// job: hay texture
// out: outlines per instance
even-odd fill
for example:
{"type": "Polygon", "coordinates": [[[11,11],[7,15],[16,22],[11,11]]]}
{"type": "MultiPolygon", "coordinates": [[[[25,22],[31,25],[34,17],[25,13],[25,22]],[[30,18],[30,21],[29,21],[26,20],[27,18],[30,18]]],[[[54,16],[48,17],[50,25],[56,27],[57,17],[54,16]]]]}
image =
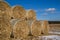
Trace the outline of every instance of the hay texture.
{"type": "Polygon", "coordinates": [[[26,12],[24,8],[20,6],[16,6],[12,8],[12,13],[13,11],[12,15],[14,19],[24,19],[26,14],[26,12]]]}
{"type": "Polygon", "coordinates": [[[33,35],[32,40],[41,40],[41,38],[39,38],[39,36],[34,37],[33,35]]]}
{"type": "Polygon", "coordinates": [[[49,30],[49,25],[48,21],[41,21],[41,33],[44,34],[48,34],[49,30]]]}
{"type": "Polygon", "coordinates": [[[31,32],[33,36],[40,36],[41,34],[41,25],[40,21],[35,20],[32,24],[31,27],[31,32]]]}
{"type": "Polygon", "coordinates": [[[18,20],[15,24],[13,30],[14,37],[19,39],[26,38],[28,36],[29,32],[29,27],[27,23],[27,21],[23,20],[18,20]]]}
{"type": "Polygon", "coordinates": [[[12,29],[10,24],[8,20],[7,22],[6,18],[5,20],[3,16],[0,16],[0,37],[1,39],[4,38],[2,39],[6,38],[4,39],[10,38],[10,36],[12,29]]]}
{"type": "Polygon", "coordinates": [[[36,20],[36,14],[34,10],[27,10],[26,15],[27,20],[36,20]]]}
{"type": "Polygon", "coordinates": [[[20,39],[23,40],[33,40],[31,39],[32,37],[33,36],[28,36],[28,37],[24,39],[20,39]]]}
{"type": "Polygon", "coordinates": [[[9,20],[10,20],[11,15],[9,14],[11,14],[10,11],[11,8],[8,4],[8,3],[1,1],[0,2],[0,14],[4,14],[4,15],[8,21],[9,20]]]}

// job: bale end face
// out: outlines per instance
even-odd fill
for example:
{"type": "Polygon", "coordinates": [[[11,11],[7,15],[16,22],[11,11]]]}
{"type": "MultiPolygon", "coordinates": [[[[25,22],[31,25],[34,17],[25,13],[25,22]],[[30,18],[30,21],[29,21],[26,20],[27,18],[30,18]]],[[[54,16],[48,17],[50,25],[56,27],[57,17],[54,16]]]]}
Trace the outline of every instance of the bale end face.
{"type": "Polygon", "coordinates": [[[34,21],[31,26],[31,32],[33,36],[40,36],[41,34],[41,25],[40,21],[34,21]]]}
{"type": "Polygon", "coordinates": [[[27,23],[28,22],[21,20],[23,21],[18,21],[14,27],[13,30],[14,36],[17,38],[26,38],[28,36],[29,32],[29,27],[27,23]]]}

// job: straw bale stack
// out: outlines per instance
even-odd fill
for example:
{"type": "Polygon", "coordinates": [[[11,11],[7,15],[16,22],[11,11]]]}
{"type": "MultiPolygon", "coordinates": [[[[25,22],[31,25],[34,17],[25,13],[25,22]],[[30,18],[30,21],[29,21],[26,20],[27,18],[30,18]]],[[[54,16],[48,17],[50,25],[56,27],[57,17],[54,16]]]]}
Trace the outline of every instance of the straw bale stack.
{"type": "Polygon", "coordinates": [[[26,12],[26,16],[27,20],[36,20],[36,14],[34,10],[29,10],[26,12]]]}
{"type": "Polygon", "coordinates": [[[41,33],[44,34],[48,34],[49,29],[49,25],[48,21],[42,21],[41,24],[41,33]]]}
{"type": "Polygon", "coordinates": [[[0,39],[3,40],[1,39],[6,39],[10,38],[11,33],[12,29],[10,24],[9,21],[7,21],[4,17],[0,15],[0,39]]]}
{"type": "Polygon", "coordinates": [[[5,14],[6,19],[9,20],[10,20],[11,15],[10,10],[11,12],[11,8],[8,4],[8,3],[1,1],[0,2],[0,14],[5,14]]]}
{"type": "Polygon", "coordinates": [[[18,20],[15,24],[13,30],[14,37],[20,39],[28,37],[29,31],[29,26],[27,22],[28,21],[22,20],[18,20]]]}
{"type": "Polygon", "coordinates": [[[40,36],[41,34],[41,25],[40,21],[35,20],[32,24],[31,27],[31,32],[33,36],[40,36]]]}
{"type": "Polygon", "coordinates": [[[15,19],[24,19],[26,14],[26,12],[24,8],[20,6],[15,6],[12,8],[13,14],[12,12],[12,17],[15,19]]]}

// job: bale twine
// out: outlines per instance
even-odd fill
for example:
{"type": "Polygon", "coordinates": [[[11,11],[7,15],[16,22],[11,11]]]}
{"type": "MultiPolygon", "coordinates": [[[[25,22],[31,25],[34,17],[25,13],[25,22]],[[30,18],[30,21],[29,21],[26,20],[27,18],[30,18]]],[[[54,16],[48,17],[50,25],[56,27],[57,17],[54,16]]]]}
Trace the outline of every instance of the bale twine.
{"type": "Polygon", "coordinates": [[[8,4],[8,3],[1,1],[0,2],[0,14],[5,14],[6,19],[9,20],[10,20],[11,15],[10,10],[11,12],[11,8],[8,4]]]}
{"type": "Polygon", "coordinates": [[[10,24],[9,21],[7,21],[4,17],[0,15],[0,38],[1,40],[4,39],[4,40],[7,39],[8,40],[8,38],[10,38],[11,33],[12,29],[10,24]]]}
{"type": "Polygon", "coordinates": [[[24,19],[26,14],[26,12],[24,8],[20,6],[16,6],[12,8],[13,13],[12,14],[13,18],[16,19],[24,19]]]}
{"type": "Polygon", "coordinates": [[[23,20],[18,20],[15,24],[13,28],[13,33],[15,38],[22,39],[28,37],[29,31],[29,24],[28,26],[27,21],[23,20]]]}
{"type": "Polygon", "coordinates": [[[35,20],[32,24],[31,27],[31,32],[33,36],[40,36],[41,34],[41,25],[40,21],[35,20]]]}
{"type": "Polygon", "coordinates": [[[41,21],[41,31],[42,35],[46,34],[44,35],[48,34],[49,28],[49,26],[48,21],[41,21]]]}
{"type": "Polygon", "coordinates": [[[26,12],[26,16],[27,20],[36,20],[36,14],[34,10],[29,10],[26,12]]]}

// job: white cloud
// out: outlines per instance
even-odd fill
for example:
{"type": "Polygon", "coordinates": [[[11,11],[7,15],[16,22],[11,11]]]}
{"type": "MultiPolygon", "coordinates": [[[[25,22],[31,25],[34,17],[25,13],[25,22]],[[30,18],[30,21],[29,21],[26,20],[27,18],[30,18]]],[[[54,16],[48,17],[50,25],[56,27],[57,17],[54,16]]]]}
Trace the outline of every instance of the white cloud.
{"type": "Polygon", "coordinates": [[[56,10],[56,8],[49,8],[44,11],[51,12],[52,12],[56,10]]]}

